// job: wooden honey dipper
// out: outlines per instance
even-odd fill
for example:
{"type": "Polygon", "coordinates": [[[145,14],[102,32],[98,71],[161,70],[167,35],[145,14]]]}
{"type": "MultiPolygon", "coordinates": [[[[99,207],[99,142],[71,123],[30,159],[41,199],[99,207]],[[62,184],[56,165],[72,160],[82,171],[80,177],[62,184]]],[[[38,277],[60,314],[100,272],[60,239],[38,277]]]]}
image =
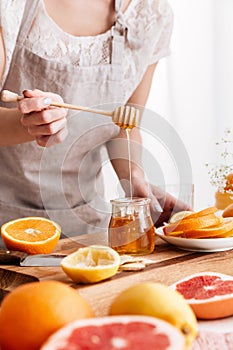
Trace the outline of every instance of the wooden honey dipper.
{"type": "MultiPolygon", "coordinates": [[[[75,105],[65,103],[61,103],[53,101],[51,101],[50,106],[52,106],[76,110],[99,114],[111,117],[113,122],[120,127],[124,129],[131,129],[134,127],[138,127],[139,125],[140,114],[140,110],[134,107],[128,105],[120,106],[116,107],[116,109],[112,111],[107,111],[98,109],[94,109],[86,107],[75,105]]],[[[16,102],[21,100],[25,97],[17,94],[13,92],[7,90],[3,90],[1,94],[1,100],[4,102],[16,102]]]]}

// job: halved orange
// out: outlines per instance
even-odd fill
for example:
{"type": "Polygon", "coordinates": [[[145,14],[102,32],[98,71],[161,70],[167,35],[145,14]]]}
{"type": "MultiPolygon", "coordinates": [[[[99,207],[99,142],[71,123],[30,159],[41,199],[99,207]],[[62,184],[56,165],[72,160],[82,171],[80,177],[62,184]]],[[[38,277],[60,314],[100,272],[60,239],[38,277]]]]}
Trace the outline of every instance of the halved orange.
{"type": "Polygon", "coordinates": [[[21,218],[7,222],[1,228],[1,235],[4,242],[8,250],[16,250],[25,252],[29,254],[44,254],[51,253],[56,246],[61,234],[61,227],[55,222],[45,218],[39,217],[28,217],[24,218],[21,218]]]}

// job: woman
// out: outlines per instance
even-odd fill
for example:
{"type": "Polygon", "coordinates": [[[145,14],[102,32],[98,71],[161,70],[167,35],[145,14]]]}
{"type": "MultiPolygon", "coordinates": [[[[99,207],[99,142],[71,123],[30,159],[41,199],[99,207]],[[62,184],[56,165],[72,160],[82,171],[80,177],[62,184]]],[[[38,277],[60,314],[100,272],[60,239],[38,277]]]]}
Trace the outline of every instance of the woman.
{"type": "MultiPolygon", "coordinates": [[[[21,216],[46,216],[60,223],[65,234],[75,235],[103,229],[107,226],[106,205],[103,195],[103,187],[101,173],[105,144],[114,168],[120,180],[129,180],[128,161],[118,154],[119,145],[123,145],[127,134],[113,123],[109,118],[81,113],[69,112],[65,109],[49,107],[51,100],[87,106],[95,106],[104,105],[106,109],[114,108],[116,104],[130,103],[135,105],[144,106],[148,96],[154,71],[158,60],[169,53],[169,43],[172,25],[172,13],[166,1],[158,0],[84,0],[77,1],[63,0],[1,0],[1,24],[0,57],[4,57],[0,64],[1,90],[6,89],[19,93],[24,92],[24,99],[15,105],[1,103],[0,114],[0,154],[1,162],[0,187],[1,199],[0,203],[1,223],[21,216]]],[[[175,205],[175,199],[169,195],[165,196],[159,189],[146,183],[140,164],[135,160],[132,165],[133,196],[150,197],[153,218],[157,225],[168,219],[175,205]]],[[[131,141],[137,145],[141,143],[140,131],[135,127],[131,133],[131,141]]],[[[186,209],[182,203],[178,203],[176,210],[186,209]]]]}

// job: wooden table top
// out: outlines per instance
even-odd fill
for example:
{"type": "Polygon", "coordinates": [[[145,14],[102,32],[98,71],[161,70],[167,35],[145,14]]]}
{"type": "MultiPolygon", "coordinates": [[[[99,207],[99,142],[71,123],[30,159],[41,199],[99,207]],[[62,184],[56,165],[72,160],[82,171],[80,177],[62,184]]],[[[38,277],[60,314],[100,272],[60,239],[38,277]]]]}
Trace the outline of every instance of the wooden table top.
{"type": "MultiPolygon", "coordinates": [[[[185,251],[179,249],[162,241],[159,237],[156,237],[156,246],[154,252],[146,257],[155,261],[155,263],[148,266],[142,271],[130,272],[123,271],[119,272],[112,278],[96,284],[87,284],[89,285],[76,284],[66,276],[60,267],[30,267],[8,266],[1,266],[5,269],[34,276],[41,280],[55,280],[63,282],[79,290],[80,294],[86,298],[92,306],[96,316],[102,316],[107,315],[109,306],[116,295],[123,290],[132,285],[142,282],[158,282],[169,285],[184,277],[194,273],[206,271],[211,271],[228,274],[233,276],[233,250],[211,253],[204,253],[185,251]]],[[[107,237],[106,233],[101,233],[97,234],[89,234],[60,240],[55,251],[68,254],[76,250],[82,245],[100,244],[107,245],[107,237]]]]}

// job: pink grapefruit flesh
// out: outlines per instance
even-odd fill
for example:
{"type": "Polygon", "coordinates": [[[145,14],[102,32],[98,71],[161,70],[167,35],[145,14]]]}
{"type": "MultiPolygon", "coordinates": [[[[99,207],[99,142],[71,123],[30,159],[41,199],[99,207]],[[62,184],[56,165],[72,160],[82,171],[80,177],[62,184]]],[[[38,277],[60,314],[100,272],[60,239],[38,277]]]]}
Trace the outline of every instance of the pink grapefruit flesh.
{"type": "Polygon", "coordinates": [[[145,349],[168,350],[183,350],[185,346],[185,341],[184,337],[178,329],[164,321],[153,317],[143,316],[110,316],[106,317],[75,321],[64,327],[52,335],[40,350],[69,350],[73,349],[78,350],[137,350],[145,349]]]}
{"type": "Polygon", "coordinates": [[[204,272],[202,273],[196,274],[188,276],[186,278],[175,283],[172,287],[182,294],[192,308],[196,315],[200,319],[214,319],[221,318],[233,315],[233,276],[212,272],[204,272]]]}

